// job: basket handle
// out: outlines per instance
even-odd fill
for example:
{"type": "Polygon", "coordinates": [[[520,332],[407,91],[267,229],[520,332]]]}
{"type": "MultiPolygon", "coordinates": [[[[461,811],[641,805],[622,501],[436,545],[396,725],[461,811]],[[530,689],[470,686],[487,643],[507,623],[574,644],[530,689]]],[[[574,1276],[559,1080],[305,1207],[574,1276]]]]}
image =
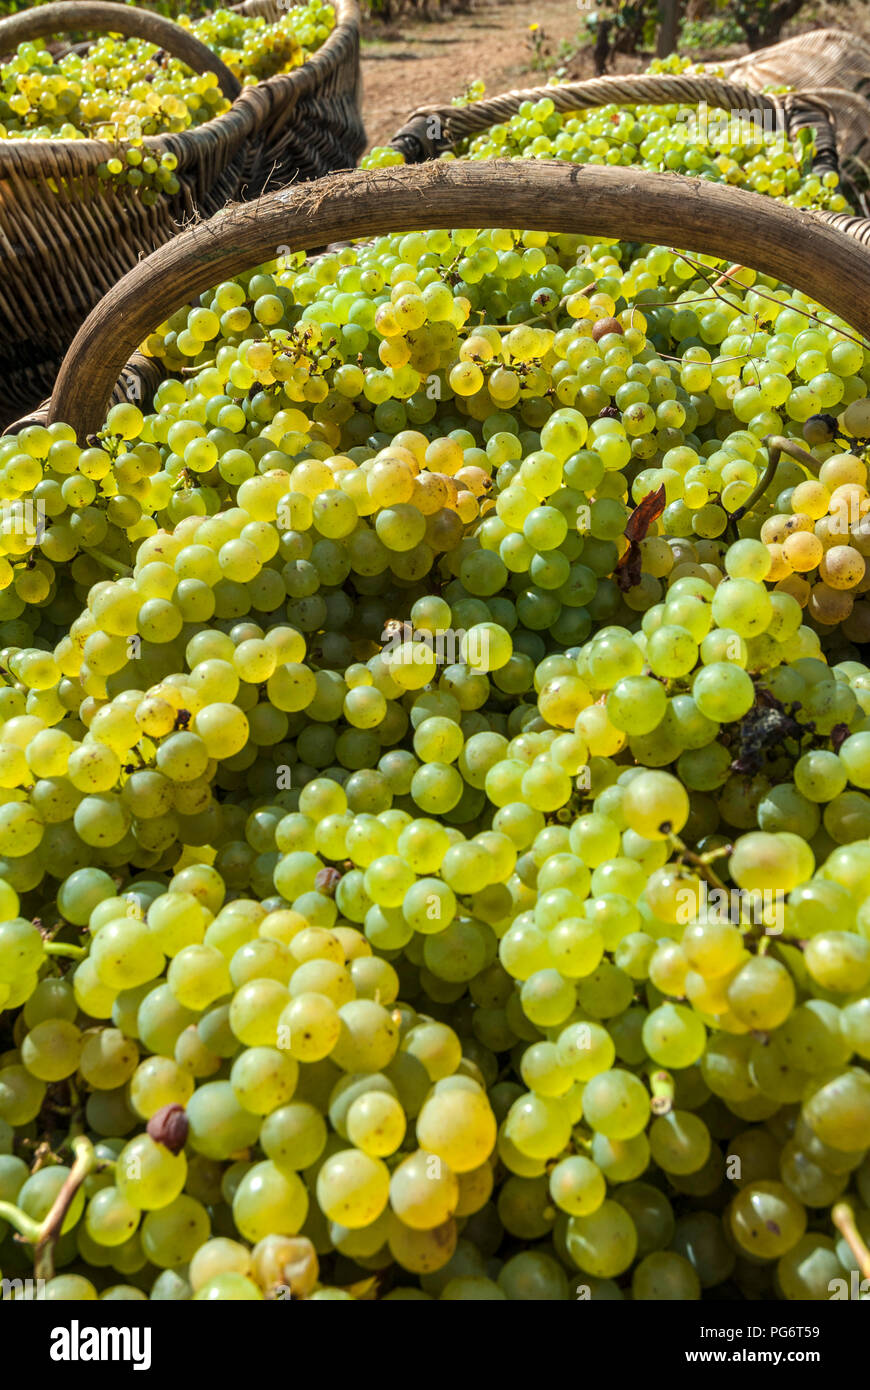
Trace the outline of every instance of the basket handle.
{"type": "Polygon", "coordinates": [[[420,107],[390,142],[412,162],[431,157],[465,138],[507,120],[517,112],[523,103],[550,99],[559,113],[612,104],[691,105],[703,102],[718,109],[775,112],[782,107],[782,99],[760,93],[742,85],[712,77],[692,75],[627,75],[601,77],[579,82],[512,91],[463,106],[420,107]],[[423,152],[414,149],[413,141],[419,142],[423,152]]]}
{"type": "Polygon", "coordinates": [[[96,30],[142,38],[157,45],[198,73],[209,71],[216,74],[221,91],[232,102],[241,90],[241,85],[233,73],[209,48],[183,27],[160,15],[111,0],[58,0],[51,3],[22,11],[0,20],[0,53],[10,53],[22,42],[61,33],[96,30]]]}
{"type": "Polygon", "coordinates": [[[182,234],[139,263],[99,303],[82,325],[62,363],[47,418],[69,423],[82,441],[102,427],[109,399],[125,363],[154,326],[214,284],[276,257],[279,247],[300,250],[337,241],[419,229],[504,226],[599,235],[618,235],[625,240],[672,245],[749,265],[807,293],[866,334],[870,333],[870,264],[866,247],[830,221],[831,215],[810,214],[741,189],[684,176],[617,167],[572,165],[559,161],[438,162],[421,167],[342,173],[266,196],[255,204],[234,206],[182,234]]]}

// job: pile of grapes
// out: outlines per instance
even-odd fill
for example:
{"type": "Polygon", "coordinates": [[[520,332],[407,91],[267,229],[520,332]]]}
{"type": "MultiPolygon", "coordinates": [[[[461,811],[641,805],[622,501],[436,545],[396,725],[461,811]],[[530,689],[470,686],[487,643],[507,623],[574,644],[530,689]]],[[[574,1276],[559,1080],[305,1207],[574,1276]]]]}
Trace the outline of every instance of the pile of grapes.
{"type": "MultiPolygon", "coordinates": [[[[706,105],[700,118],[698,105],[604,105],[583,111],[559,112],[550,96],[521,102],[515,115],[472,138],[466,138],[441,155],[441,159],[488,160],[495,158],[526,158],[675,172],[772,196],[799,208],[848,211],[835,171],[815,175],[808,160],[813,136],[807,129],[792,142],[771,112],[730,112],[706,105]]],[[[675,57],[651,62],[649,75],[717,74],[716,70],[675,57]]],[[[362,167],[376,168],[404,164],[404,155],[394,146],[376,146],[361,160],[362,167]]],[[[483,84],[477,83],[473,92],[475,99],[483,96],[483,84]]]]}
{"type": "MultiPolygon", "coordinates": [[[[74,49],[56,59],[41,41],[20,43],[14,58],[0,66],[0,138],[95,139],[141,143],[143,136],[187,130],[213,118],[230,107],[213,73],[195,74],[183,63],[145,40],[116,36],[98,38],[82,53],[74,49]]],[[[218,55],[244,86],[299,67],[328,37],[336,22],[333,7],[322,0],[313,0],[288,10],[275,22],[220,9],[196,22],[181,20],[193,35],[218,55]]]]}
{"type": "MultiPolygon", "coordinates": [[[[870,1260],[870,671],[868,667],[870,351],[842,320],[769,276],[655,246],[540,232],[466,229],[391,236],[308,259],[294,254],[216,287],[157,328],[143,347],[166,368],[150,412],[119,404],[84,448],[67,425],[31,426],[0,442],[0,1264],[10,1280],[37,1270],[51,1299],[828,1299],[870,1260]]],[[[805,172],[777,165],[767,179],[818,198],[805,172]]]]}

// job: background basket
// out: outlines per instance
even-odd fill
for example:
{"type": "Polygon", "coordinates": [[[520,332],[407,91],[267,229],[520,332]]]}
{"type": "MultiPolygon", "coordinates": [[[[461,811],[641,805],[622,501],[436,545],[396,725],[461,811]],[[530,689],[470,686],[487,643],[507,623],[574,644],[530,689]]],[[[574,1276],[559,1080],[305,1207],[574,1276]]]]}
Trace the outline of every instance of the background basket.
{"type": "Polygon", "coordinates": [[[765,109],[772,104],[781,108],[789,135],[809,126],[816,130],[815,170],[838,169],[854,197],[867,210],[862,191],[870,182],[870,42],[839,30],[822,29],[803,34],[766,49],[717,65],[724,78],[687,73],[674,77],[650,75],[603,78],[508,93],[463,107],[427,107],[416,110],[391,142],[411,163],[431,158],[465,138],[514,115],[523,101],[550,97],[560,111],[577,110],[611,102],[681,103],[692,104],[704,101],[726,109],[765,109]],[[763,92],[766,87],[789,86],[792,90],[779,96],[763,92]],[[440,125],[440,139],[430,133],[440,125]]]}
{"type": "Polygon", "coordinates": [[[837,132],[834,113],[825,93],[801,91],[780,94],[764,93],[740,82],[702,74],[685,73],[677,75],[640,75],[606,76],[585,81],[517,90],[463,106],[429,106],[416,109],[390,142],[410,164],[432,159],[464,140],[492,126],[510,120],[524,102],[535,102],[547,97],[561,113],[607,105],[658,104],[707,105],[713,108],[766,114],[780,123],[790,138],[806,125],[814,128],[816,147],[813,165],[819,172],[838,167],[837,132]]]}
{"type": "MultiPolygon", "coordinates": [[[[111,291],[82,325],[61,367],[55,390],[42,418],[70,422],[82,442],[102,426],[114,388],[123,399],[128,375],[138,379],[137,347],[155,326],[214,284],[273,258],[277,244],[295,251],[330,242],[426,228],[504,226],[605,235],[684,248],[742,262],[806,292],[865,333],[870,333],[870,301],[857,292],[870,270],[866,246],[853,233],[868,230],[868,223],[839,214],[805,212],[746,191],[675,174],[602,166],[576,166],[560,161],[502,161],[474,163],[438,162],[421,169],[399,168],[334,175],[315,184],[268,195],[255,205],[234,207],[211,221],[192,228],[142,262],[111,291]]],[[[155,363],[147,363],[152,382],[161,374],[155,363]]]]}
{"type": "Polygon", "coordinates": [[[796,89],[812,91],[816,99],[825,106],[836,132],[836,145],[841,171],[845,180],[868,184],[870,155],[870,44],[859,36],[838,30],[822,29],[800,35],[764,50],[721,64],[728,79],[746,83],[755,88],[786,84],[796,89]]]}
{"type": "MultiPolygon", "coordinates": [[[[183,222],[211,215],[232,201],[256,198],[266,189],[352,167],[366,144],[360,109],[359,35],[360,21],[357,0],[334,0],[337,25],[325,43],[301,67],[244,89],[227,112],[196,128],[180,133],[147,137],[144,145],[157,157],[168,151],[177,156],[180,191],[147,208],[131,189],[115,189],[98,179],[97,168],[120,148],[103,140],[8,140],[0,142],[0,424],[6,424],[44,398],[50,390],[61,359],[80,324],[101,297],[142,258],[177,235],[183,222]]],[[[277,0],[250,0],[237,9],[274,21],[287,11],[277,0]]],[[[0,21],[0,52],[8,45],[0,21]]]]}

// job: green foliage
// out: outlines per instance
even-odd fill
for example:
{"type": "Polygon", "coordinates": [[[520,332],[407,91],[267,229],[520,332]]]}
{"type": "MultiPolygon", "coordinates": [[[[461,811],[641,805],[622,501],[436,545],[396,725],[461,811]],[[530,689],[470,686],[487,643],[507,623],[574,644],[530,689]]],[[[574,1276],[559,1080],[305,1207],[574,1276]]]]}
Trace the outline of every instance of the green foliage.
{"type": "Polygon", "coordinates": [[[731,14],[696,20],[685,19],[681,22],[679,37],[679,46],[680,50],[691,49],[703,49],[742,43],[744,38],[743,32],[731,14]]]}

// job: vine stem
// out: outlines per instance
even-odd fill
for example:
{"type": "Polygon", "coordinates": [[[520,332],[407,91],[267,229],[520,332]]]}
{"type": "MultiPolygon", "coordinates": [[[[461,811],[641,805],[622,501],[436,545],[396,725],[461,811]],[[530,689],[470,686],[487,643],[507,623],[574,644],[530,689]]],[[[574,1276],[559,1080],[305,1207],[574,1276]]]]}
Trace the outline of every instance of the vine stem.
{"type": "Polygon", "coordinates": [[[92,547],[82,546],[81,551],[113,573],[119,576],[128,577],[132,576],[133,570],[128,566],[114,559],[102,551],[92,547]]]}
{"type": "Polygon", "coordinates": [[[78,1135],[70,1141],[75,1157],[69,1173],[58,1193],[52,1206],[40,1226],[35,1244],[34,1265],[35,1277],[48,1280],[54,1277],[54,1249],[61,1232],[62,1225],[76,1194],[87,1176],[94,1170],[97,1164],[97,1155],[91,1142],[85,1135],[78,1135]]]}
{"type": "Polygon", "coordinates": [[[863,1279],[870,1279],[870,1252],[855,1224],[854,1213],[850,1205],[844,1202],[839,1202],[833,1207],[831,1215],[834,1224],[842,1234],[857,1262],[863,1279]]]}
{"type": "Polygon", "coordinates": [[[711,886],[726,892],[728,891],[723,881],[715,872],[705,857],[697,854],[689,849],[678,835],[671,832],[668,836],[668,840],[672,847],[677,850],[683,860],[696,868],[700,876],[704,878],[711,886]]]}
{"type": "Polygon", "coordinates": [[[40,1224],[29,1217],[18,1207],[12,1203],[0,1200],[0,1219],[6,1222],[11,1226],[26,1240],[31,1243],[35,1243],[39,1237],[40,1231],[40,1224]]]}
{"type": "Polygon", "coordinates": [[[65,943],[52,941],[44,944],[44,950],[47,955],[64,956],[79,960],[84,959],[87,954],[87,950],[83,947],[65,943]]]}
{"type": "Polygon", "coordinates": [[[730,514],[729,520],[735,523],[751,512],[755,505],[770,485],[781,457],[783,453],[815,470],[819,465],[818,459],[786,437],[770,435],[764,438],[763,442],[768,451],[768,462],[762,475],[746,502],[730,514]]]}

